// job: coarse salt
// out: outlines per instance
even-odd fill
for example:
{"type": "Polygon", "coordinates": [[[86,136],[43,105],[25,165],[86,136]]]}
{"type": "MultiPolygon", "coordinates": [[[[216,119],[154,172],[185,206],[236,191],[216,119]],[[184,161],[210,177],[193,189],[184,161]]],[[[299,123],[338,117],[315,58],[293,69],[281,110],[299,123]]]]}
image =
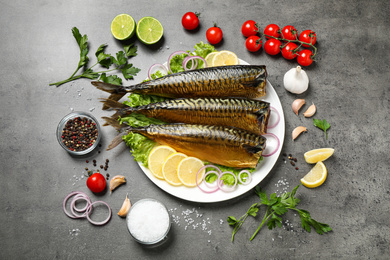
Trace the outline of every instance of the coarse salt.
{"type": "Polygon", "coordinates": [[[156,243],[162,240],[167,234],[169,230],[170,226],[170,218],[167,210],[164,205],[154,200],[144,199],[146,200],[141,200],[133,205],[127,216],[127,222],[128,228],[132,236],[138,241],[142,243],[151,244],[156,243]]]}

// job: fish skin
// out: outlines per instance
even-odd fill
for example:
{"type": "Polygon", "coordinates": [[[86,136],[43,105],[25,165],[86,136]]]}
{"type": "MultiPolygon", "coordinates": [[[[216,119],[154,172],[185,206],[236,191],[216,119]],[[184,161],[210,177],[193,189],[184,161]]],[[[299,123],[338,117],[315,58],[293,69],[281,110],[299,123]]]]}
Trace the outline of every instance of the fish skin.
{"type": "MultiPolygon", "coordinates": [[[[118,100],[128,93],[133,93],[159,96],[173,98],[184,97],[188,98],[193,97],[228,97],[251,98],[257,98],[265,95],[265,89],[267,73],[265,65],[233,65],[227,66],[210,67],[202,69],[192,70],[170,74],[153,80],[130,86],[120,86],[98,81],[91,81],[92,85],[104,91],[111,93],[109,99],[118,100]]],[[[103,109],[107,109],[105,106],[103,109]]]]}
{"type": "MultiPolygon", "coordinates": [[[[131,132],[138,133],[162,145],[167,145],[189,156],[193,156],[208,162],[236,168],[255,168],[260,158],[265,145],[266,138],[260,135],[253,134],[243,130],[239,129],[221,126],[209,125],[177,124],[168,124],[164,125],[151,125],[144,127],[136,127],[138,128],[127,127],[121,135],[131,132]]],[[[115,144],[109,146],[110,150],[118,144],[118,137],[115,144]]]]}
{"type": "Polygon", "coordinates": [[[104,99],[103,104],[118,111],[110,118],[117,120],[121,117],[134,113],[138,113],[170,123],[181,123],[196,124],[219,125],[240,128],[259,135],[265,134],[267,130],[267,126],[270,113],[270,104],[266,101],[232,98],[179,98],[137,107],[131,107],[110,99],[104,99]]]}

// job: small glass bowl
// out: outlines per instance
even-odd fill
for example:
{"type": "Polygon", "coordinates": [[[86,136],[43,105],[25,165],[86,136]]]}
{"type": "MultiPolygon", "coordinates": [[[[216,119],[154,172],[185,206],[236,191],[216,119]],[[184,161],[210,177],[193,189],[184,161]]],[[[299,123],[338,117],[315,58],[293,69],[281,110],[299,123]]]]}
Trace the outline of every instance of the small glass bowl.
{"type": "Polygon", "coordinates": [[[171,217],[165,205],[154,199],[148,199],[141,199],[131,206],[126,218],[127,227],[133,239],[139,243],[146,246],[159,246],[168,240],[168,234],[170,230],[171,226],[171,217]],[[145,235],[150,235],[157,230],[159,231],[148,239],[144,239],[140,236],[145,235]],[[139,229],[145,228],[143,235],[141,230],[135,230],[136,228],[139,229]],[[162,225],[160,231],[158,225],[162,225]],[[161,216],[157,215],[159,213],[163,214],[161,216]],[[148,208],[145,208],[147,204],[148,208]],[[132,222],[130,225],[130,221],[132,222]]]}
{"type": "Polygon", "coordinates": [[[73,155],[83,155],[87,154],[91,152],[99,145],[101,138],[101,129],[99,124],[96,118],[90,114],[89,113],[77,111],[78,112],[73,112],[67,115],[63,118],[62,118],[57,127],[56,136],[57,134],[57,139],[62,148],[63,148],[68,152],[73,155]],[[91,120],[96,125],[97,133],[97,137],[95,141],[89,148],[82,150],[77,151],[69,149],[63,142],[62,133],[68,121],[76,118],[79,117],[82,119],[86,118],[87,119],[91,120]]]}

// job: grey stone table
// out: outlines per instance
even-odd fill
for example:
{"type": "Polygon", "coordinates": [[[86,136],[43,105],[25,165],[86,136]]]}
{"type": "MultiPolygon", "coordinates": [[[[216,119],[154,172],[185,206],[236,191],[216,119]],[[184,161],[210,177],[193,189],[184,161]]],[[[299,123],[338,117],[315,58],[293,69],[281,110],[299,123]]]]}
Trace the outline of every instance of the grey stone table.
{"type": "Polygon", "coordinates": [[[1,26],[0,55],[2,62],[0,73],[1,138],[0,231],[0,259],[150,259],[154,258],[171,259],[388,259],[390,235],[389,120],[389,74],[389,17],[390,7],[385,0],[365,1],[188,1],[48,1],[2,0],[0,15],[1,26]],[[111,36],[109,25],[114,16],[120,13],[129,13],[137,21],[145,16],[154,16],[164,25],[164,38],[155,46],[146,46],[135,39],[139,54],[130,61],[142,71],[126,84],[137,83],[146,78],[148,67],[157,62],[164,62],[174,50],[191,50],[198,41],[206,42],[205,31],[216,22],[223,29],[224,39],[216,48],[234,51],[240,58],[252,64],[266,64],[269,74],[269,79],[279,96],[285,113],[286,133],[283,151],[297,157],[299,170],[295,170],[281,155],[274,168],[259,186],[269,193],[287,191],[299,184],[301,179],[313,166],[304,162],[303,153],[313,148],[324,147],[335,147],[335,155],[326,161],[329,176],[323,185],[315,189],[299,188],[297,196],[301,199],[300,207],[310,211],[314,219],[329,224],[334,231],[324,235],[304,232],[299,217],[289,213],[284,217],[282,229],[269,230],[264,227],[254,241],[248,240],[259,224],[259,219],[248,218],[233,243],[229,240],[233,231],[226,221],[229,215],[239,217],[259,198],[251,191],[231,200],[219,203],[195,203],[182,200],[168,194],[152,183],[133,160],[125,144],[110,152],[104,149],[116,133],[112,128],[104,127],[101,152],[88,156],[89,161],[96,159],[99,166],[106,159],[110,160],[108,172],[112,175],[124,174],[129,182],[114,193],[95,196],[88,190],[82,177],[85,167],[93,167],[85,158],[73,158],[58,145],[55,134],[57,125],[61,118],[73,110],[90,112],[100,120],[109,113],[101,110],[99,99],[108,96],[90,85],[90,80],[81,79],[56,88],[48,84],[68,77],[76,67],[79,57],[79,50],[70,30],[75,26],[89,38],[91,63],[98,45],[108,43],[107,53],[116,53],[122,45],[111,36]],[[286,71],[297,65],[296,61],[289,62],[279,56],[271,57],[264,52],[250,53],[244,47],[245,38],[240,33],[242,22],[252,18],[263,27],[268,24],[293,25],[300,31],[312,28],[318,35],[318,61],[306,70],[310,78],[310,89],[303,95],[291,95],[283,88],[283,76],[286,71]],[[145,248],[133,241],[126,228],[125,220],[116,215],[127,192],[133,202],[146,197],[159,199],[167,206],[172,217],[172,229],[169,242],[158,248],[145,248]],[[113,216],[108,224],[101,227],[93,226],[85,220],[71,220],[62,212],[62,202],[65,196],[73,190],[85,191],[95,200],[105,200],[113,209],[113,216]],[[291,102],[298,97],[318,105],[317,118],[326,119],[331,125],[326,140],[322,131],[313,126],[312,120],[294,114],[291,110],[291,102]],[[181,25],[181,16],[188,11],[200,12],[201,27],[195,32],[186,32],[181,25]],[[309,131],[292,142],[291,132],[298,125],[306,126],[309,131]]]}

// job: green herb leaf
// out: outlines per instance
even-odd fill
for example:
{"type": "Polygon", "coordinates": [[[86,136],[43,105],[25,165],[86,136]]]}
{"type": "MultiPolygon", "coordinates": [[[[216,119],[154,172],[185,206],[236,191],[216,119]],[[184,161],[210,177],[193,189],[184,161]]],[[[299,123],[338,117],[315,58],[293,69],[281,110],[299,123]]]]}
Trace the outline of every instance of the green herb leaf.
{"type": "Polygon", "coordinates": [[[99,79],[100,80],[106,83],[114,84],[117,85],[121,85],[122,83],[122,79],[115,75],[106,76],[106,73],[102,73],[99,79]]]}
{"type": "Polygon", "coordinates": [[[124,49],[127,57],[132,57],[137,55],[137,46],[134,45],[134,43],[132,43],[128,45],[124,45],[124,49]]]}
{"type": "Polygon", "coordinates": [[[237,224],[238,221],[237,220],[234,216],[229,216],[227,219],[229,225],[233,225],[233,226],[237,224]]]}
{"type": "Polygon", "coordinates": [[[127,64],[122,68],[121,69],[122,73],[126,80],[127,79],[133,79],[133,76],[136,76],[137,74],[140,70],[139,68],[134,68],[132,64],[127,64]]]}
{"type": "Polygon", "coordinates": [[[82,77],[92,79],[98,79],[99,77],[99,73],[95,72],[91,69],[88,69],[82,73],[81,76],[82,77]]]}
{"type": "Polygon", "coordinates": [[[96,58],[97,56],[98,63],[102,66],[106,68],[109,68],[112,64],[111,56],[110,54],[106,54],[104,53],[104,49],[105,49],[107,45],[103,44],[101,45],[100,45],[95,54],[96,58]]]}
{"type": "Polygon", "coordinates": [[[77,27],[73,27],[72,30],[73,35],[77,42],[79,46],[80,50],[80,58],[78,66],[78,68],[74,74],[73,75],[78,71],[78,69],[84,66],[86,66],[89,60],[88,56],[87,58],[88,51],[89,53],[88,46],[88,39],[87,35],[81,35],[77,27]]]}
{"type": "Polygon", "coordinates": [[[131,132],[128,134],[123,136],[122,139],[126,142],[127,146],[131,147],[131,152],[133,156],[135,161],[140,162],[146,167],[148,166],[148,156],[150,152],[156,144],[155,142],[150,139],[147,138],[140,134],[139,134],[131,132]]]}
{"type": "Polygon", "coordinates": [[[325,136],[327,140],[327,129],[331,128],[330,127],[330,125],[325,119],[323,120],[317,119],[313,119],[313,122],[314,126],[318,127],[319,128],[325,132],[325,136]]]}

